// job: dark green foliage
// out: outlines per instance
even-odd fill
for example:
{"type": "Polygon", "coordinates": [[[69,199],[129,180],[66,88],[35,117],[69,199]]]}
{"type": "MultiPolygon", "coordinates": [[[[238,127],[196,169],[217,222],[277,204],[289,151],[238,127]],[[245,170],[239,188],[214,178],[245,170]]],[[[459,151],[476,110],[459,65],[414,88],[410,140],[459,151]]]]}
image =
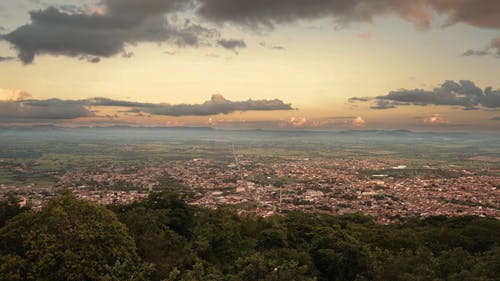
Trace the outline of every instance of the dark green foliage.
{"type": "Polygon", "coordinates": [[[26,208],[22,208],[18,206],[18,200],[14,197],[10,197],[5,201],[0,201],[0,228],[4,226],[7,221],[8,220],[23,212],[29,210],[26,208]]]}
{"type": "Polygon", "coordinates": [[[422,220],[413,219],[398,225],[377,225],[372,218],[360,215],[334,216],[291,212],[286,215],[266,218],[239,215],[230,207],[221,207],[216,210],[203,209],[187,205],[178,194],[161,192],[153,194],[145,201],[125,206],[111,206],[109,211],[66,195],[52,201],[41,213],[21,212],[0,229],[0,280],[137,280],[174,281],[243,281],[381,280],[468,280],[489,281],[500,280],[500,220],[475,217],[435,217],[422,220]]]}
{"type": "Polygon", "coordinates": [[[2,262],[0,269],[0,280],[45,280],[49,281],[66,280],[127,280],[146,280],[146,271],[139,259],[133,239],[128,235],[126,227],[116,219],[116,215],[104,208],[84,201],[78,200],[70,194],[64,194],[49,203],[40,213],[25,212],[12,219],[0,231],[0,254],[2,262]]]}

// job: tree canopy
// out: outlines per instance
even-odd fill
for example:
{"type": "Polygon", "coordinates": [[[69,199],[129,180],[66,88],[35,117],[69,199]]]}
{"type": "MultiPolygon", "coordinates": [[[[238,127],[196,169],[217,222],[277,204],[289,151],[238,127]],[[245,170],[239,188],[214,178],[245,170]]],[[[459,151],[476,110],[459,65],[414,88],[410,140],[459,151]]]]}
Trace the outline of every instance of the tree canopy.
{"type": "Polygon", "coordinates": [[[187,205],[179,194],[162,192],[153,194],[143,201],[128,205],[103,207],[77,199],[67,192],[53,200],[38,213],[22,209],[12,213],[0,231],[0,280],[139,280],[172,281],[220,280],[235,281],[260,281],[395,280],[474,280],[487,281],[500,280],[500,220],[475,217],[434,217],[426,219],[411,219],[397,225],[379,225],[370,217],[359,215],[335,216],[292,212],[285,215],[263,218],[250,215],[238,215],[235,209],[223,205],[214,211],[187,205]]]}
{"type": "Polygon", "coordinates": [[[136,247],[133,239],[128,233],[127,227],[119,221],[114,213],[104,207],[77,199],[68,192],[49,202],[39,213],[30,211],[20,214],[8,221],[7,225],[0,230],[0,280],[100,280],[104,281],[113,280],[144,280],[147,272],[136,252],[136,247]]]}

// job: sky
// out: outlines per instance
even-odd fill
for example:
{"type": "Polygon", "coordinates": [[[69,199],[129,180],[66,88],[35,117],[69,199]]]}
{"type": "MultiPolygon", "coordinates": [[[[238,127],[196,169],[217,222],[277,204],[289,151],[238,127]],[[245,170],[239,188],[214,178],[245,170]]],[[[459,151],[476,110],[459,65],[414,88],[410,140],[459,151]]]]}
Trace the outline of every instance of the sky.
{"type": "Polygon", "coordinates": [[[343,130],[348,129],[401,129],[435,131],[500,131],[500,1],[489,0],[231,0],[4,0],[0,2],[0,125],[48,124],[62,126],[209,126],[218,128],[343,130]]]}

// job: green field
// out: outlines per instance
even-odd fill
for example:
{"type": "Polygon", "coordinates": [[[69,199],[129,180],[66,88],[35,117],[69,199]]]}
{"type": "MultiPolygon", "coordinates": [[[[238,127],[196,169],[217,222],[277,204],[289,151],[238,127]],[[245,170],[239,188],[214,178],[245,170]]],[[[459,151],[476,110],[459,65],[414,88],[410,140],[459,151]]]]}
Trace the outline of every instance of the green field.
{"type": "MultiPolygon", "coordinates": [[[[474,173],[499,176],[500,162],[474,161],[468,159],[479,156],[500,157],[500,143],[497,135],[477,135],[461,133],[406,133],[378,131],[372,132],[316,132],[230,131],[183,129],[170,130],[124,129],[110,129],[63,129],[46,132],[42,129],[22,130],[0,130],[0,184],[25,186],[31,184],[38,186],[46,186],[54,183],[53,176],[63,174],[68,170],[91,169],[98,167],[140,167],[156,165],[170,161],[204,158],[229,163],[233,161],[231,144],[235,145],[237,154],[256,163],[278,163],[284,161],[295,161],[307,158],[313,160],[334,160],[365,159],[383,161],[397,161],[408,166],[406,171],[390,171],[397,177],[405,177],[418,175],[451,177],[455,176],[453,170],[474,170],[474,173]],[[434,169],[426,169],[422,166],[430,166],[434,169]]],[[[375,174],[380,171],[361,169],[362,174],[375,174]]]]}

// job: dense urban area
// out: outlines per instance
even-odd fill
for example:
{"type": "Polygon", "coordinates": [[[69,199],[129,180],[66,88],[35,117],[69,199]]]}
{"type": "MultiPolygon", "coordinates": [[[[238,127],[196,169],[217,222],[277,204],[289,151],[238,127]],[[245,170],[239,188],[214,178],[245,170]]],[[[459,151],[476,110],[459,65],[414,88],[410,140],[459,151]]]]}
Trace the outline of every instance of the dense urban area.
{"type": "MultiPolygon", "coordinates": [[[[359,213],[375,217],[379,223],[393,223],[409,217],[426,217],[439,215],[458,216],[473,215],[500,219],[500,157],[474,154],[463,154],[461,148],[446,148],[446,159],[432,159],[431,155],[415,159],[388,154],[389,149],[363,147],[361,151],[343,155],[328,156],[329,151],[344,151],[350,149],[309,145],[292,148],[280,154],[273,154],[279,148],[265,147],[265,142],[254,144],[258,148],[245,151],[243,145],[236,145],[226,142],[183,144],[170,140],[165,142],[163,149],[172,149],[159,158],[154,156],[154,151],[158,148],[149,144],[121,144],[117,146],[120,156],[115,156],[116,152],[104,152],[105,158],[98,161],[93,159],[100,149],[81,142],[78,147],[85,145],[92,147],[89,154],[76,151],[54,154],[49,147],[38,159],[0,158],[0,174],[4,179],[0,184],[0,197],[16,196],[20,205],[38,210],[61,189],[70,189],[77,197],[106,205],[113,204],[127,204],[145,198],[151,191],[174,190],[189,194],[186,198],[189,204],[211,208],[223,205],[233,205],[242,213],[255,213],[260,216],[270,216],[296,210],[332,214],[346,214],[359,213]],[[141,158],[128,162],[119,159],[133,153],[142,153],[141,158]],[[371,150],[381,152],[363,157],[363,152],[371,150]],[[459,161],[450,155],[460,155],[459,161]]],[[[394,150],[412,149],[408,143],[394,150]]],[[[429,143],[427,149],[432,149],[436,144],[429,143]]],[[[65,149],[71,149],[71,144],[67,144],[65,149]]]]}

